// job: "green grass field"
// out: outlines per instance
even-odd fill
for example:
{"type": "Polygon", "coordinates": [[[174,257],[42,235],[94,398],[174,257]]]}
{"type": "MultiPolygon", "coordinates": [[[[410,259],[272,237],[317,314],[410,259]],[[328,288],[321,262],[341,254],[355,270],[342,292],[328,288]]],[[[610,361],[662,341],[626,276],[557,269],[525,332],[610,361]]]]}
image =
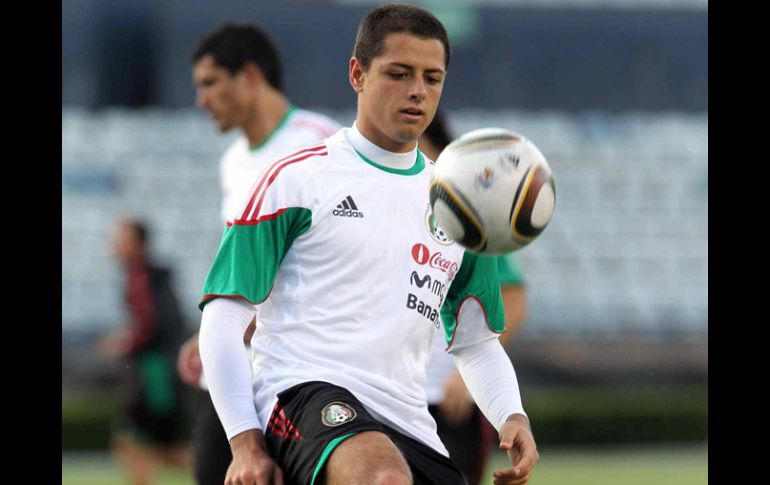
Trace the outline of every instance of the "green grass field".
{"type": "MultiPolygon", "coordinates": [[[[541,450],[541,459],[529,485],[706,485],[708,480],[707,445],[668,447],[597,449],[553,449],[541,450]]],[[[107,455],[68,455],[62,455],[62,485],[127,485],[127,481],[122,478],[116,465],[107,455]]],[[[189,474],[164,469],[158,476],[157,485],[194,485],[193,481],[189,474]]],[[[505,455],[495,453],[489,468],[486,483],[492,485],[491,470],[505,465],[505,455]]]]}
{"type": "MultiPolygon", "coordinates": [[[[541,456],[530,483],[532,485],[703,485],[708,485],[708,464],[707,449],[705,445],[689,447],[627,448],[619,448],[615,450],[541,450],[541,456]]],[[[496,454],[490,465],[486,483],[492,484],[491,471],[497,467],[506,467],[505,456],[496,454]]]]}

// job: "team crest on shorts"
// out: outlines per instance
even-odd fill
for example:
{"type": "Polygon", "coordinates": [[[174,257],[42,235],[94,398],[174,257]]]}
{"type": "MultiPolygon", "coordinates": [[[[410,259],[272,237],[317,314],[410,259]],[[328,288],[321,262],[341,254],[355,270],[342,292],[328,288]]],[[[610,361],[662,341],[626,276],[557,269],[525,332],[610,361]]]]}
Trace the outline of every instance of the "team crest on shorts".
{"type": "Polygon", "coordinates": [[[353,420],[356,416],[356,412],[351,407],[344,403],[340,402],[332,402],[324,407],[322,411],[322,422],[325,426],[332,427],[338,426],[353,420]]]}
{"type": "Polygon", "coordinates": [[[443,245],[449,245],[454,242],[449,236],[442,228],[438,226],[434,215],[431,209],[430,203],[428,206],[425,216],[425,221],[427,229],[433,239],[437,242],[443,245]]]}

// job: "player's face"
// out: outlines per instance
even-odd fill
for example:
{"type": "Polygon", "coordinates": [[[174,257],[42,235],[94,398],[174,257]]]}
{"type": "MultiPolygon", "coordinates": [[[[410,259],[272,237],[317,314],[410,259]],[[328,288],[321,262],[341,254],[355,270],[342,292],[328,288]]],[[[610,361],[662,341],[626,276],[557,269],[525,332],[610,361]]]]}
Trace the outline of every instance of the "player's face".
{"type": "Polygon", "coordinates": [[[208,113],[219,129],[223,132],[245,124],[250,112],[248,107],[252,98],[247,79],[243,72],[231,75],[228,70],[218,65],[212,55],[206,55],[197,61],[193,67],[193,79],[196,89],[196,104],[208,113]]]}
{"type": "Polygon", "coordinates": [[[424,39],[408,33],[393,33],[385,37],[383,53],[372,60],[368,70],[364,70],[362,65],[355,58],[351,59],[350,68],[351,83],[359,95],[357,123],[362,133],[384,149],[395,152],[405,152],[413,149],[417,140],[433,119],[439,102],[446,73],[444,46],[438,39],[424,39]]]}
{"type": "Polygon", "coordinates": [[[131,227],[121,223],[117,228],[113,237],[113,250],[114,254],[123,264],[127,264],[137,259],[141,253],[141,245],[136,234],[135,230],[131,227]]]}

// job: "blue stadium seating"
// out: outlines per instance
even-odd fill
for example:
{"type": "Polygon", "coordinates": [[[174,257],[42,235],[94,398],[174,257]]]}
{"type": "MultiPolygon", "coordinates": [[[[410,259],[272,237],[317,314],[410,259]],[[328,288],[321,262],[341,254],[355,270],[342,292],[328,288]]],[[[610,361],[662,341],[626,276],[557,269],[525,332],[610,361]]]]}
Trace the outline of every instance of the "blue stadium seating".
{"type": "MultiPolygon", "coordinates": [[[[558,112],[486,111],[448,111],[451,128],[457,134],[485,126],[500,126],[519,131],[534,141],[549,160],[555,174],[557,203],[552,223],[537,241],[517,254],[530,288],[530,319],[521,332],[521,339],[560,335],[603,338],[631,334],[654,338],[707,335],[708,257],[708,115],[674,113],[564,114],[558,112]]],[[[123,322],[119,272],[110,256],[109,242],[116,217],[131,215],[146,217],[153,231],[152,252],[175,269],[175,283],[190,325],[197,326],[199,317],[196,305],[203,281],[220,238],[218,160],[234,135],[219,135],[203,115],[193,109],[105,110],[94,112],[68,107],[62,111],[62,323],[64,332],[110,328],[123,322]]],[[[355,113],[319,109],[345,123],[351,123],[355,113]]]]}

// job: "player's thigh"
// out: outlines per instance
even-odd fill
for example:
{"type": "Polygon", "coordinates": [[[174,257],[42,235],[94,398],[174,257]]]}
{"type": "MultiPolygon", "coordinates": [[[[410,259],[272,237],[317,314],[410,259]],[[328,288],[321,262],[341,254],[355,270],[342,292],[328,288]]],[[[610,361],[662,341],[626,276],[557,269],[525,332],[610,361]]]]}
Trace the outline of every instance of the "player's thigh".
{"type": "Polygon", "coordinates": [[[396,445],[385,433],[378,431],[364,431],[349,438],[338,445],[331,455],[326,466],[325,475],[327,485],[348,485],[365,483],[376,484],[412,484],[412,479],[410,469],[406,460],[396,445]]]}

